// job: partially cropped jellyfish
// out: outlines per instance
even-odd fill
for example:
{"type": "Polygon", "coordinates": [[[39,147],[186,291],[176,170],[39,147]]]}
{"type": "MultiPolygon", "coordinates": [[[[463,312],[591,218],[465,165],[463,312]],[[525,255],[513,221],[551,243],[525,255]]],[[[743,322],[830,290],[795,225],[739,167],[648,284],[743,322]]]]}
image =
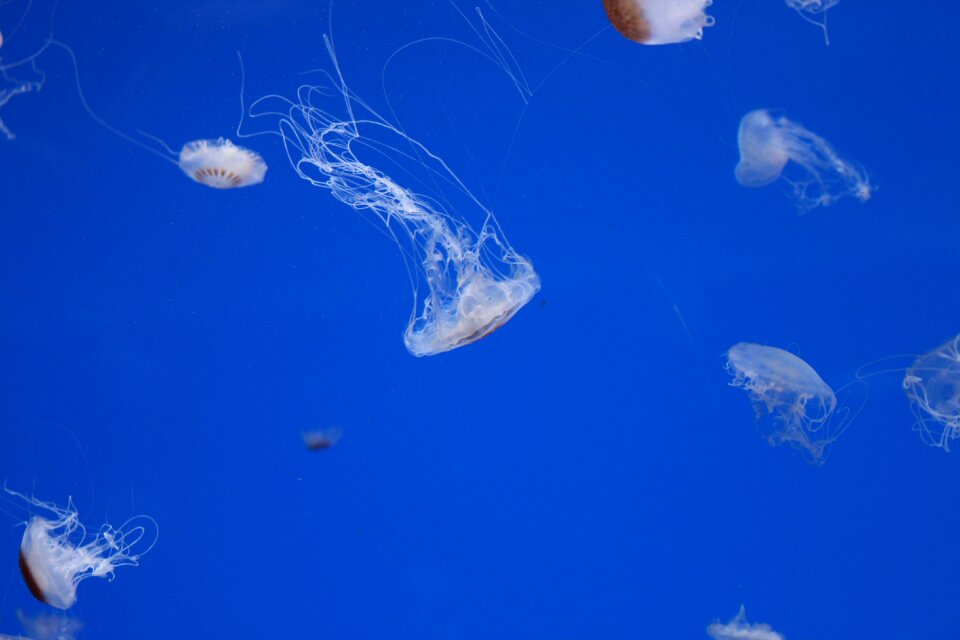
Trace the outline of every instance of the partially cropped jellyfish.
{"type": "Polygon", "coordinates": [[[831,204],[841,197],[852,195],[862,202],[870,199],[872,191],[868,175],[853,163],[840,157],[826,140],[786,117],[773,115],[769,110],[760,109],[747,113],[740,122],[738,136],[740,159],[735,171],[736,179],[744,187],[762,187],[782,179],[790,185],[798,207],[803,211],[831,204]],[[799,170],[799,175],[788,177],[783,173],[791,160],[799,170]]]}
{"type": "Polygon", "coordinates": [[[928,445],[939,447],[946,451],[950,449],[950,441],[960,438],[960,334],[918,358],[907,370],[903,380],[903,387],[911,403],[916,419],[914,428],[928,445]]]}
{"type": "Polygon", "coordinates": [[[706,15],[705,10],[712,5],[712,0],[603,0],[604,7],[611,23],[623,36],[638,43],[650,45],[680,43],[703,37],[703,28],[714,25],[714,17],[706,15]]]}
{"type": "Polygon", "coordinates": [[[765,623],[749,623],[746,618],[744,605],[741,605],[739,612],[733,619],[726,623],[716,622],[708,626],[706,631],[709,636],[715,640],[785,640],[781,634],[773,630],[771,626],[765,623]]]}
{"type": "Polygon", "coordinates": [[[766,438],[772,447],[786,443],[808,454],[812,462],[819,464],[824,461],[827,447],[837,439],[855,415],[847,408],[837,411],[838,401],[834,392],[804,360],[785,350],[753,343],[741,342],[728,349],[726,367],[733,379],[729,385],[746,390],[752,402],[759,421],[769,415],[771,422],[766,438]]]}
{"type": "Polygon", "coordinates": [[[787,6],[795,11],[805,20],[821,28],[824,35],[825,43],[829,46],[829,36],[827,28],[827,16],[826,12],[834,6],[839,4],[840,0],[785,0],[787,6]]]}
{"type": "MultiPolygon", "coordinates": [[[[45,82],[45,74],[37,65],[37,61],[50,45],[50,41],[45,41],[30,50],[12,58],[10,54],[4,55],[5,51],[0,54],[0,110],[15,97],[23,94],[40,91],[43,87],[45,82]]],[[[13,45],[18,31],[31,14],[31,1],[24,4],[23,13],[17,18],[13,18],[15,22],[12,29],[7,35],[13,45]]],[[[0,117],[0,135],[12,141],[15,137],[14,132],[6,125],[2,117],[0,117]]],[[[4,34],[0,32],[0,48],[5,44],[4,34]]],[[[6,3],[0,1],[0,8],[3,8],[6,3]]],[[[0,22],[6,17],[0,14],[0,22]]]]}
{"type": "Polygon", "coordinates": [[[442,159],[385,119],[351,91],[343,79],[330,41],[325,38],[336,76],[325,73],[326,83],[300,86],[294,101],[272,95],[254,102],[252,115],[280,115],[279,129],[291,164],[299,176],[314,186],[329,190],[333,197],[360,212],[369,213],[386,234],[399,243],[414,285],[414,305],[404,336],[405,347],[415,356],[436,355],[480,340],[508,322],[540,289],[540,280],[529,259],[518,253],[507,241],[493,213],[479,202],[442,159]],[[425,192],[419,192],[393,178],[387,171],[403,176],[425,192]],[[280,100],[281,106],[272,110],[262,104],[280,100]],[[473,226],[466,218],[469,209],[480,226],[473,226]],[[420,283],[426,283],[427,290],[420,299],[420,283]],[[338,98],[340,114],[330,110],[338,106],[330,97],[338,98]],[[397,235],[408,238],[409,245],[400,242],[397,235]],[[461,206],[450,204],[456,199],[461,206]]]}
{"type": "Polygon", "coordinates": [[[136,516],[117,528],[105,523],[94,533],[89,532],[82,523],[71,500],[63,507],[6,489],[7,493],[19,497],[31,507],[39,510],[47,516],[34,515],[28,520],[20,546],[19,564],[23,578],[30,591],[39,601],[61,610],[70,609],[77,600],[77,587],[83,580],[93,577],[113,579],[115,570],[120,566],[138,565],[140,558],[152,548],[156,541],[156,523],[147,516],[136,516]]]}

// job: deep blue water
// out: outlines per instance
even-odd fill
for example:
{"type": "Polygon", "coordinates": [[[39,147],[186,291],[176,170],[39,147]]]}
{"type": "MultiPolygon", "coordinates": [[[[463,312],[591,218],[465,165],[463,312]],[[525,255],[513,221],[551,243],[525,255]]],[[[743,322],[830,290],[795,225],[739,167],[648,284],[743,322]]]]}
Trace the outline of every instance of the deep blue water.
{"type": "MultiPolygon", "coordinates": [[[[843,1],[828,13],[831,43],[778,0],[717,0],[703,41],[656,48],[631,43],[609,27],[600,0],[496,0],[482,9],[533,89],[526,103],[506,73],[459,43],[433,40],[394,51],[435,35],[484,50],[472,3],[435,0],[298,1],[61,2],[52,21],[54,37],[72,47],[87,103],[109,124],[132,136],[140,128],[178,148],[187,140],[234,135],[240,113],[238,49],[246,62],[246,103],[269,93],[292,97],[310,69],[331,68],[321,36],[331,32],[343,75],[354,91],[441,157],[495,214],[515,248],[533,260],[544,287],[505,327],[480,342],[436,357],[414,358],[402,346],[412,295],[401,253],[370,221],[295,175],[276,136],[246,138],[270,166],[264,185],[218,192],[189,181],[176,167],[108,132],[82,109],[69,56],[54,46],[36,60],[47,77],[42,90],[14,97],[0,112],[16,139],[0,142],[0,471],[8,487],[63,505],[70,496],[91,528],[144,512],[157,520],[161,537],[139,566],[120,568],[114,581],[86,580],[69,615],[84,622],[81,638],[695,639],[744,604],[749,619],[767,622],[791,640],[960,638],[959,459],[921,442],[897,372],[870,378],[867,404],[820,467],[760,437],[748,398],[729,386],[722,354],[742,340],[792,349],[837,388],[874,358],[925,352],[960,331],[956,277],[960,248],[957,4],[843,1]],[[747,190],[733,179],[738,119],[761,106],[781,109],[868,170],[877,192],[864,204],[850,198],[799,216],[782,185],[747,190]],[[343,440],[328,451],[307,452],[301,430],[340,424],[343,440]]],[[[32,598],[20,578],[16,554],[28,512],[13,498],[0,508],[0,633],[20,633],[17,613],[56,614],[32,598]]],[[[50,30],[51,3],[36,0],[16,38],[8,35],[25,2],[0,3],[1,65],[41,47],[50,30]]],[[[245,133],[274,131],[275,121],[246,120],[245,133]]]]}

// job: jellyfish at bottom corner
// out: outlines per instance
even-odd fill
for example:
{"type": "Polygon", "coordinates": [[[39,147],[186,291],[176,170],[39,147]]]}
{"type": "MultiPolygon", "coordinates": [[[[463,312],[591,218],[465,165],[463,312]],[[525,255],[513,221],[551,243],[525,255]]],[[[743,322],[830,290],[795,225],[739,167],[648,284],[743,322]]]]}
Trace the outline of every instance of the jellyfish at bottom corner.
{"type": "MultiPolygon", "coordinates": [[[[278,125],[292,167],[307,183],[330,190],[333,197],[358,211],[372,214],[377,225],[400,246],[414,287],[414,307],[404,335],[405,346],[415,357],[439,354],[476,342],[506,324],[540,289],[540,280],[531,262],[510,245],[494,216],[466,187],[441,158],[382,117],[352,93],[341,76],[331,44],[326,42],[336,75],[325,73],[326,84],[300,86],[295,100],[281,99],[285,110],[278,125]],[[413,191],[386,173],[383,165],[403,174],[429,194],[413,191]],[[454,198],[473,211],[479,224],[473,226],[462,211],[450,205],[454,198]],[[340,116],[329,111],[324,103],[332,97],[342,100],[340,116]],[[425,281],[427,290],[420,301],[418,288],[425,281]],[[406,236],[409,246],[399,242],[398,236],[406,236]]],[[[271,95],[254,103],[253,110],[266,101],[278,98],[271,95]]]]}
{"type": "Polygon", "coordinates": [[[916,419],[914,428],[928,445],[939,447],[946,451],[950,450],[950,441],[960,438],[960,334],[929,352],[918,357],[905,373],[903,387],[911,403],[916,419]]]}
{"type": "Polygon", "coordinates": [[[703,36],[703,29],[714,24],[714,17],[705,14],[705,9],[712,5],[712,0],[602,0],[608,19],[621,35],[638,43],[650,45],[680,43],[692,40],[700,40],[703,36]]]}
{"type": "Polygon", "coordinates": [[[71,499],[64,508],[6,489],[7,493],[23,499],[30,506],[47,513],[47,518],[36,514],[27,521],[19,552],[19,564],[24,581],[32,594],[40,601],[57,609],[66,610],[73,606],[77,599],[77,587],[83,580],[93,577],[113,579],[115,570],[122,566],[137,566],[141,557],[153,547],[156,541],[156,523],[147,516],[136,516],[117,528],[105,523],[93,534],[81,523],[71,499]]]}
{"type": "Polygon", "coordinates": [[[808,454],[812,462],[820,464],[824,461],[827,447],[837,439],[855,415],[847,408],[837,411],[838,401],[834,392],[804,360],[783,349],[745,342],[732,346],[727,353],[726,369],[733,377],[731,386],[744,389],[750,397],[759,421],[769,415],[772,424],[766,437],[772,447],[786,443],[808,454]]]}
{"type": "Polygon", "coordinates": [[[825,139],[783,116],[777,116],[767,110],[760,109],[747,113],[740,122],[738,136],[740,159],[735,171],[737,182],[746,187],[762,187],[782,179],[790,185],[795,202],[802,212],[820,206],[828,206],[844,196],[853,196],[862,202],[869,200],[873,190],[865,172],[853,163],[840,157],[825,139]],[[791,161],[799,170],[798,175],[787,176],[783,173],[791,161]]]}

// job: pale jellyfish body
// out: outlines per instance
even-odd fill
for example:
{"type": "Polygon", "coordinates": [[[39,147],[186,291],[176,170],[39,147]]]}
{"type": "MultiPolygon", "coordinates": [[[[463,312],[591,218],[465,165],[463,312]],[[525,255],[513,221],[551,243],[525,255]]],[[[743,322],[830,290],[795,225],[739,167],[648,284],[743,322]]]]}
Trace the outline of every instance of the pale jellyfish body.
{"type": "Polygon", "coordinates": [[[11,494],[22,498],[32,506],[48,512],[51,517],[32,516],[27,523],[19,551],[19,564],[24,581],[33,595],[42,602],[58,609],[67,610],[77,601],[77,587],[83,580],[93,577],[113,579],[115,569],[121,566],[137,565],[141,556],[151,549],[156,540],[145,541],[146,527],[156,528],[151,518],[143,516],[131,520],[117,528],[105,524],[94,534],[88,533],[71,502],[62,507],[7,490],[11,494]],[[137,553],[133,549],[142,543],[143,548],[137,553]]]}
{"type": "Polygon", "coordinates": [[[218,189],[226,189],[256,185],[263,181],[268,167],[260,155],[253,151],[234,144],[228,139],[220,138],[215,140],[201,139],[185,144],[179,154],[178,165],[186,175],[197,182],[218,189]]]}
{"type": "Polygon", "coordinates": [[[400,244],[414,284],[414,308],[403,338],[407,349],[416,357],[447,352],[483,338],[510,320],[540,289],[540,281],[530,261],[509,245],[492,212],[482,206],[441,159],[384,119],[352,94],[339,75],[328,77],[330,84],[300,87],[296,101],[286,101],[288,111],[281,120],[280,129],[292,166],[304,180],[329,190],[335,198],[357,210],[374,214],[376,222],[393,238],[406,236],[410,244],[400,244]],[[440,189],[433,195],[422,195],[392,179],[380,166],[394,167],[425,188],[440,189]],[[480,225],[474,226],[449,204],[448,193],[472,209],[480,225]],[[340,116],[320,105],[332,95],[342,99],[340,116]],[[363,108],[366,118],[356,118],[353,110],[363,108]],[[426,291],[421,295],[419,284],[426,283],[426,291]]]}
{"type": "Polygon", "coordinates": [[[840,2],[840,0],[785,0],[788,7],[794,10],[805,20],[821,28],[824,35],[825,43],[829,46],[829,36],[826,21],[826,12],[840,2]]]}
{"type": "Polygon", "coordinates": [[[766,623],[749,623],[746,618],[744,606],[741,605],[739,612],[733,619],[726,623],[715,622],[707,627],[707,634],[715,640],[784,640],[783,636],[766,623]]]}
{"type": "Polygon", "coordinates": [[[950,441],[960,438],[960,336],[957,336],[918,358],[906,372],[903,382],[903,387],[912,404],[916,418],[914,428],[927,444],[949,451],[950,441]]]}
{"type": "Polygon", "coordinates": [[[845,418],[835,418],[834,414],[837,407],[837,396],[809,364],[790,352],[775,347],[743,342],[732,346],[727,353],[726,369],[733,377],[731,386],[744,389],[753,403],[758,419],[770,414],[774,423],[766,438],[773,447],[785,443],[808,453],[813,462],[822,463],[827,447],[839,437],[849,420],[845,418]]]}
{"type": "Polygon", "coordinates": [[[714,19],[704,12],[712,4],[712,0],[604,0],[604,6],[609,20],[622,35],[636,42],[650,45],[679,43],[703,38],[703,28],[714,25],[714,19]]]}
{"type": "Polygon", "coordinates": [[[802,210],[829,205],[841,197],[851,195],[863,202],[871,198],[872,190],[868,176],[857,166],[839,156],[826,140],[786,117],[773,115],[769,110],[750,111],[742,118],[738,133],[740,159],[735,171],[736,180],[745,187],[763,187],[783,178],[790,186],[798,207],[802,210]],[[794,177],[784,176],[784,171],[790,161],[798,167],[799,175],[794,177]]]}

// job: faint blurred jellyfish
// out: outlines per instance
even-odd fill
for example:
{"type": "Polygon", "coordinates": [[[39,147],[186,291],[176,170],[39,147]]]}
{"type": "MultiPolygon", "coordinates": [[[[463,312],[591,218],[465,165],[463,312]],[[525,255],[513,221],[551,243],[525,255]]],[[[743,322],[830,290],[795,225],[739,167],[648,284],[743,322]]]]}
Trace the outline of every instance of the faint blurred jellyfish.
{"type": "Polygon", "coordinates": [[[727,353],[726,369],[734,378],[730,385],[747,391],[759,420],[769,414],[772,419],[772,427],[766,437],[772,447],[786,443],[806,452],[814,463],[822,463],[828,446],[838,438],[855,415],[845,408],[835,414],[838,403],[835,393],[805,361],[782,349],[751,343],[742,342],[731,347],[727,353]]]}
{"type": "Polygon", "coordinates": [[[788,7],[794,10],[805,20],[821,28],[823,32],[826,44],[829,45],[829,36],[827,28],[827,16],[826,12],[835,5],[839,4],[840,0],[785,0],[788,7]],[[817,20],[815,16],[821,16],[821,20],[817,20]]]}
{"type": "Polygon", "coordinates": [[[787,118],[773,115],[770,111],[761,109],[748,112],[741,121],[738,134],[740,157],[735,173],[737,181],[745,187],[763,187],[781,178],[790,184],[798,207],[804,211],[820,206],[827,206],[843,196],[852,195],[863,202],[871,198],[872,190],[867,174],[853,164],[839,157],[827,141],[787,118]],[[782,174],[789,161],[794,162],[801,170],[800,175],[790,178],[782,174]]]}
{"type": "Polygon", "coordinates": [[[919,358],[908,368],[902,383],[916,417],[914,428],[928,445],[940,447],[948,452],[950,441],[960,438],[960,336],[956,336],[919,358]]]}
{"type": "Polygon", "coordinates": [[[702,38],[704,27],[712,26],[715,22],[714,18],[705,14],[706,8],[712,5],[712,0],[602,0],[610,23],[625,37],[636,42],[649,45],[679,43],[702,38]]]}
{"type": "MultiPolygon", "coordinates": [[[[530,261],[511,247],[492,212],[482,205],[442,159],[375,112],[349,89],[342,77],[331,43],[325,38],[336,76],[327,73],[324,84],[301,86],[293,102],[273,95],[256,101],[253,106],[272,100],[282,100],[279,129],[290,161],[299,176],[311,184],[329,190],[335,198],[357,210],[371,213],[382,228],[402,249],[414,289],[414,306],[403,338],[407,349],[415,356],[436,355],[480,340],[508,322],[540,289],[540,280],[530,261]],[[400,184],[382,166],[405,177],[429,195],[400,184]],[[331,96],[341,99],[341,115],[328,111],[331,96]],[[473,227],[463,215],[468,208],[475,214],[480,227],[473,227]],[[428,290],[420,303],[418,290],[421,277],[428,290]],[[398,232],[409,239],[409,248],[397,239],[398,232]],[[459,198],[459,208],[450,204],[459,198]]],[[[252,115],[278,115],[275,110],[252,115]]]]}
{"type": "Polygon", "coordinates": [[[718,622],[709,625],[706,631],[709,636],[715,640],[784,640],[784,636],[773,630],[770,625],[763,623],[748,623],[745,614],[745,607],[741,605],[739,612],[731,621],[725,624],[718,622]]]}
{"type": "Polygon", "coordinates": [[[75,618],[66,617],[65,614],[28,616],[22,611],[17,610],[17,617],[30,640],[74,640],[82,629],[83,623],[75,618]]]}
{"type": "Polygon", "coordinates": [[[338,427],[332,427],[328,428],[320,429],[302,432],[302,437],[305,445],[311,451],[325,450],[334,446],[340,439],[342,435],[342,430],[338,427]]]}
{"type": "Polygon", "coordinates": [[[89,533],[81,522],[71,499],[64,508],[6,489],[8,493],[24,500],[30,506],[49,513],[50,517],[33,516],[27,523],[20,547],[19,564],[23,578],[30,591],[39,601],[62,610],[69,609],[77,600],[76,589],[80,582],[91,577],[113,579],[115,568],[128,565],[137,566],[141,557],[153,548],[156,541],[156,523],[147,516],[138,516],[115,528],[108,524],[102,525],[96,533],[89,533]],[[143,550],[134,551],[139,544],[143,550]],[[152,535],[146,536],[149,528],[152,535]]]}

